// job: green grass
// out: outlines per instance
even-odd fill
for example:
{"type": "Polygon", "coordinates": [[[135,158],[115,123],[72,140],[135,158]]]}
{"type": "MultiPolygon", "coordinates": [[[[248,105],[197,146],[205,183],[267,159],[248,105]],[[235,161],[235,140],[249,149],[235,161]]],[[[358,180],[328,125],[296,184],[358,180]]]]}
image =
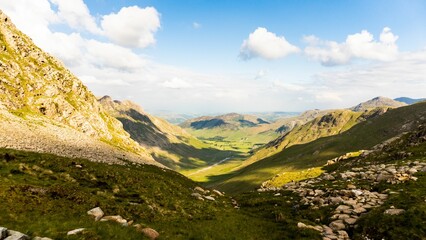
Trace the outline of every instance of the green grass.
{"type": "MultiPolygon", "coordinates": [[[[295,231],[296,219],[284,222],[276,221],[274,214],[259,211],[253,202],[246,204],[239,209],[234,209],[228,197],[218,197],[215,202],[195,200],[191,195],[192,191],[196,184],[178,173],[153,166],[133,164],[123,165],[112,165],[96,163],[81,159],[72,159],[46,154],[0,149],[0,211],[0,225],[33,236],[42,236],[58,239],[141,239],[143,235],[131,227],[123,227],[116,223],[96,222],[85,212],[94,207],[100,206],[107,215],[120,215],[124,218],[157,230],[161,235],[161,239],[280,239],[284,238],[313,239],[316,233],[295,231]],[[80,227],[87,228],[82,234],[74,236],[66,236],[66,232],[80,227]],[[76,164],[83,165],[77,169],[76,164]]],[[[289,217],[291,212],[285,212],[289,217]]]]}
{"type": "Polygon", "coordinates": [[[368,149],[388,139],[408,130],[413,124],[408,123],[417,121],[426,115],[426,103],[419,103],[409,106],[390,110],[384,115],[360,123],[348,130],[340,134],[333,136],[321,138],[305,144],[295,145],[285,149],[279,153],[256,162],[232,173],[218,178],[227,179],[215,184],[216,187],[229,193],[247,191],[253,190],[263,182],[278,174],[289,171],[302,171],[310,168],[321,167],[329,160],[342,155],[348,152],[354,152],[363,149],[368,149]]]}

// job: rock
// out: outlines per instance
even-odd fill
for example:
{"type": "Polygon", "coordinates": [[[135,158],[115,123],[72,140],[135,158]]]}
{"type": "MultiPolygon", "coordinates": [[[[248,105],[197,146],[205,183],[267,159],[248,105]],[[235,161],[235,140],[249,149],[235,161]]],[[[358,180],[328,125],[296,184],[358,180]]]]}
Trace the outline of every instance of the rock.
{"type": "Polygon", "coordinates": [[[311,229],[321,232],[323,231],[323,228],[320,226],[315,226],[307,225],[301,222],[298,222],[297,225],[298,228],[302,228],[311,229]]]}
{"type": "Polygon", "coordinates": [[[194,188],[194,191],[202,193],[205,193],[205,190],[202,188],[198,186],[194,188]]]}
{"type": "Polygon", "coordinates": [[[281,196],[281,193],[277,193],[275,194],[273,195],[275,196],[281,196]]]}
{"type": "Polygon", "coordinates": [[[329,227],[336,231],[339,230],[345,229],[345,226],[342,220],[337,220],[332,222],[331,222],[329,226],[331,226],[329,227]]]}
{"type": "Polygon", "coordinates": [[[367,211],[365,208],[361,207],[358,207],[354,209],[353,212],[357,214],[359,214],[363,213],[367,211]]]}
{"type": "Polygon", "coordinates": [[[343,200],[340,196],[338,197],[331,197],[330,200],[332,204],[338,204],[343,202],[343,200]]]}
{"type": "Polygon", "coordinates": [[[67,235],[75,235],[84,231],[86,229],[84,228],[79,228],[77,229],[72,230],[68,232],[67,231],[67,235]]]}
{"type": "Polygon", "coordinates": [[[37,237],[33,238],[33,240],[53,240],[53,239],[45,237],[37,237]]]}
{"type": "Polygon", "coordinates": [[[348,219],[344,219],[344,222],[347,224],[352,225],[356,223],[357,219],[353,218],[346,218],[348,219]]]}
{"type": "Polygon", "coordinates": [[[0,228],[0,239],[2,239],[6,238],[7,234],[7,228],[1,227],[0,228]]]}
{"type": "Polygon", "coordinates": [[[363,193],[363,191],[354,189],[353,191],[352,189],[352,192],[356,197],[362,195],[363,193]]]}
{"type": "Polygon", "coordinates": [[[154,240],[158,238],[160,234],[155,230],[151,228],[144,228],[141,230],[143,234],[147,237],[152,240],[154,240]]]}
{"type": "Polygon", "coordinates": [[[215,200],[216,199],[211,196],[204,196],[204,198],[208,200],[215,201],[215,200]]]}
{"type": "Polygon", "coordinates": [[[349,218],[351,217],[347,214],[339,214],[337,217],[337,219],[342,220],[344,220],[349,218]]]}
{"type": "Polygon", "coordinates": [[[215,189],[213,189],[212,192],[219,196],[223,196],[225,195],[221,192],[215,189]]]}
{"type": "Polygon", "coordinates": [[[342,212],[346,210],[349,210],[351,208],[349,206],[345,205],[339,205],[336,209],[336,211],[342,212]]]}
{"type": "Polygon", "coordinates": [[[190,195],[196,198],[202,198],[202,195],[199,193],[193,193],[190,195]]]}
{"type": "Polygon", "coordinates": [[[29,240],[30,238],[26,235],[20,232],[11,230],[8,230],[7,233],[8,236],[3,240],[29,240]]]}
{"type": "Polygon", "coordinates": [[[95,217],[95,221],[99,221],[104,215],[104,213],[100,207],[95,207],[97,208],[94,208],[88,211],[87,214],[95,217]]]}
{"type": "Polygon", "coordinates": [[[403,209],[389,209],[385,210],[384,214],[389,215],[399,215],[405,212],[405,210],[403,209]]]}
{"type": "Polygon", "coordinates": [[[123,218],[119,215],[114,215],[116,216],[106,216],[101,219],[101,221],[114,221],[123,225],[128,225],[127,220],[123,218]]]}
{"type": "Polygon", "coordinates": [[[356,186],[352,184],[348,184],[347,187],[347,189],[356,189],[356,186]]]}
{"type": "Polygon", "coordinates": [[[341,239],[350,239],[348,233],[346,231],[340,230],[338,232],[338,238],[341,239]]]}
{"type": "Polygon", "coordinates": [[[386,172],[382,172],[376,177],[376,181],[380,182],[381,181],[387,181],[387,180],[392,178],[393,176],[390,174],[386,172]]]}

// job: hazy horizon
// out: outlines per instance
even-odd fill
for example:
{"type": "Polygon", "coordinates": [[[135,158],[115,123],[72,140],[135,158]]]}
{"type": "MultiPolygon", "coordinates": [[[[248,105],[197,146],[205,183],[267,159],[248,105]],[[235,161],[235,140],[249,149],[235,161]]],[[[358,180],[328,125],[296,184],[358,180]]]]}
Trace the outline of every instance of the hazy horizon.
{"type": "Polygon", "coordinates": [[[256,0],[240,1],[220,1],[127,0],[110,2],[99,0],[31,0],[0,1],[0,7],[24,33],[30,36],[38,46],[58,58],[98,96],[107,95],[120,100],[129,99],[151,112],[193,113],[198,114],[238,112],[301,112],[312,109],[324,109],[347,108],[377,96],[423,98],[426,87],[426,9],[426,2],[418,0],[370,1],[260,1],[256,0]]]}

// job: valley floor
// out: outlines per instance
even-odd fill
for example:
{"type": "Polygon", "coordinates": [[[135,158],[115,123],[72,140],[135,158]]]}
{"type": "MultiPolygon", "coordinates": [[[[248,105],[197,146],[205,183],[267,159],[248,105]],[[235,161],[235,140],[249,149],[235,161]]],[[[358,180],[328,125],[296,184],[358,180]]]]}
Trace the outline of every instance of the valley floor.
{"type": "Polygon", "coordinates": [[[404,239],[422,239],[426,234],[426,140],[426,129],[422,128],[403,137],[368,155],[340,161],[323,169],[326,173],[317,178],[273,188],[265,187],[259,190],[230,196],[221,196],[213,191],[199,190],[196,184],[178,173],[153,166],[130,163],[126,165],[108,165],[80,159],[69,159],[51,155],[1,149],[0,157],[0,226],[20,231],[32,237],[39,236],[61,239],[139,239],[144,236],[134,226],[149,227],[158,231],[161,239],[324,239],[404,239]],[[130,226],[125,226],[111,221],[105,222],[96,221],[85,212],[95,207],[101,207],[107,215],[119,215],[128,220],[130,226]],[[86,228],[80,234],[67,236],[66,232],[79,228],[86,228]]]}

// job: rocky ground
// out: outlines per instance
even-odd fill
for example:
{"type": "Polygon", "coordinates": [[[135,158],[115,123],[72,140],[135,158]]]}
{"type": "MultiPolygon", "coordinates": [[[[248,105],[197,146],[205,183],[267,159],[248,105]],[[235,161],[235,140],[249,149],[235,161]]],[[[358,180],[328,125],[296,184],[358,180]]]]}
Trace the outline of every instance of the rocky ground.
{"type": "MultiPolygon", "coordinates": [[[[300,198],[298,205],[293,206],[296,208],[301,205],[307,206],[314,211],[324,207],[330,207],[331,211],[330,218],[325,220],[317,219],[318,225],[307,224],[303,222],[299,222],[297,226],[301,228],[313,229],[321,233],[323,240],[336,239],[350,239],[349,234],[357,224],[359,218],[385,203],[389,196],[395,194],[403,194],[402,187],[399,192],[388,189],[379,192],[374,190],[377,185],[384,183],[394,185],[414,181],[418,179],[414,174],[421,172],[426,172],[426,162],[417,160],[403,161],[408,158],[413,154],[406,151],[398,151],[391,154],[386,151],[395,147],[391,144],[400,141],[399,138],[395,138],[390,141],[375,147],[372,151],[365,151],[361,157],[349,160],[345,157],[340,160],[347,161],[346,165],[354,166],[327,172],[318,177],[298,182],[290,182],[280,187],[267,186],[269,182],[265,182],[257,192],[277,191],[276,196],[281,196],[280,191],[290,191],[298,195],[300,198]],[[369,161],[368,154],[377,153],[378,151],[382,157],[393,159],[392,158],[402,159],[401,161],[386,163],[380,163],[369,161]],[[326,222],[330,224],[321,224],[321,222],[326,222]]],[[[409,146],[416,146],[425,141],[426,141],[426,132],[422,125],[419,132],[415,133],[408,137],[409,146]]],[[[402,214],[407,210],[400,208],[396,208],[392,205],[382,213],[385,215],[398,215],[402,214]]],[[[333,161],[334,164],[339,161],[333,161]]]]}
{"type": "Polygon", "coordinates": [[[43,153],[51,153],[56,155],[74,158],[84,158],[99,162],[112,163],[122,163],[124,159],[135,162],[160,165],[156,162],[143,156],[134,154],[127,151],[122,151],[119,149],[66,126],[52,121],[49,122],[44,119],[38,119],[35,117],[29,121],[5,111],[0,110],[0,148],[7,148],[21,150],[25,150],[43,153]]]}

